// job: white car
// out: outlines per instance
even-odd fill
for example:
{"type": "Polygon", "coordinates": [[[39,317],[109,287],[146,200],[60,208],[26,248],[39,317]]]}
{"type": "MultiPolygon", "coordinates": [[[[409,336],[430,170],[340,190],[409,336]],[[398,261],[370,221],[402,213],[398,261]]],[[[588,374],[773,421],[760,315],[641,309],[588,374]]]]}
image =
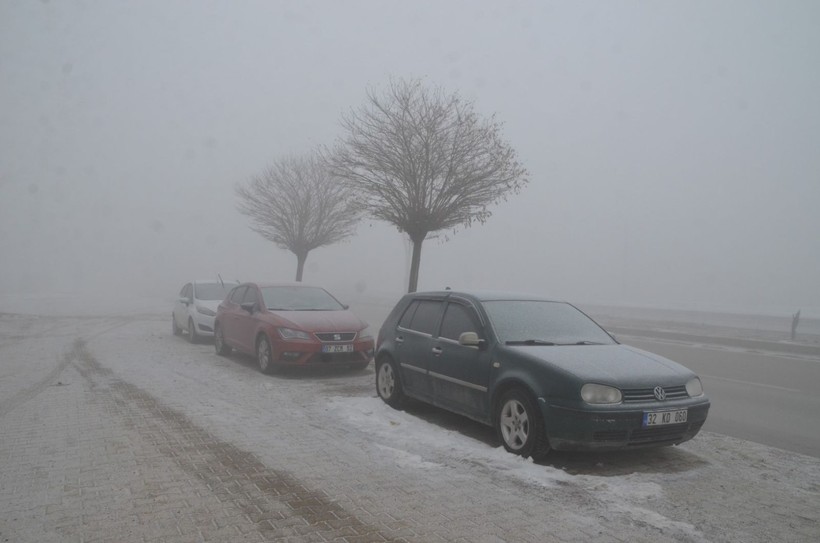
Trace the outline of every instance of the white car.
{"type": "Polygon", "coordinates": [[[174,335],[186,334],[191,343],[195,343],[202,337],[212,337],[214,332],[214,321],[217,307],[229,291],[239,283],[231,281],[201,280],[187,283],[182,287],[172,313],[172,330],[174,335]]]}

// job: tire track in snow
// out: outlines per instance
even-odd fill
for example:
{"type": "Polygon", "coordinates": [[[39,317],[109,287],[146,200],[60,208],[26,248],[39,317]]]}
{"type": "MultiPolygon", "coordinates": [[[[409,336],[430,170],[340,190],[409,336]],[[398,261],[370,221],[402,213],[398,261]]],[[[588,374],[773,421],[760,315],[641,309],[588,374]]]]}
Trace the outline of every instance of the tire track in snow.
{"type": "Polygon", "coordinates": [[[285,471],[269,468],[254,455],[216,437],[194,423],[182,413],[165,405],[145,391],[116,377],[111,370],[102,366],[94,357],[82,340],[77,340],[71,360],[77,360],[76,368],[105,403],[147,442],[153,444],[160,453],[170,458],[179,468],[203,482],[220,501],[232,505],[244,514],[245,522],[250,522],[260,534],[267,538],[306,538],[320,536],[326,540],[349,538],[359,541],[408,541],[382,532],[380,527],[365,523],[336,503],[325,492],[310,488],[285,471]]]}
{"type": "MultiPolygon", "coordinates": [[[[57,385],[56,381],[60,375],[70,363],[77,359],[84,348],[86,339],[78,338],[74,340],[71,348],[60,357],[58,364],[46,376],[39,380],[34,384],[19,391],[7,399],[0,402],[0,417],[3,417],[21,405],[34,398],[50,386],[57,385]]],[[[91,334],[87,337],[93,338],[130,323],[131,318],[106,327],[91,334]]],[[[58,324],[50,328],[37,334],[37,336],[47,335],[49,331],[61,326],[58,324]]]]}

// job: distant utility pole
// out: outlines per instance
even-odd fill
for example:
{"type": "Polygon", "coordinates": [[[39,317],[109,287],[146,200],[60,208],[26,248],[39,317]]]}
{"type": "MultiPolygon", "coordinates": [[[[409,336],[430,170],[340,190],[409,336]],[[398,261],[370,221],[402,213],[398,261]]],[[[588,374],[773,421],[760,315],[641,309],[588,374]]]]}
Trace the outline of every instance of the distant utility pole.
{"type": "Polygon", "coordinates": [[[800,311],[799,309],[797,313],[793,315],[791,327],[791,341],[795,340],[796,336],[796,333],[799,322],[800,316],[800,311]]]}

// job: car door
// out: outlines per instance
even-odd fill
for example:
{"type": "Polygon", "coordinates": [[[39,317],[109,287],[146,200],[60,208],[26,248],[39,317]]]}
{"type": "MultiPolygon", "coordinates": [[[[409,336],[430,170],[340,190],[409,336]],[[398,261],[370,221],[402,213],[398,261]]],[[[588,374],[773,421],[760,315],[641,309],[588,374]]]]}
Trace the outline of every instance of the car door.
{"type": "Polygon", "coordinates": [[[219,320],[219,326],[221,327],[224,340],[228,345],[237,348],[238,344],[236,340],[236,324],[238,313],[242,310],[240,305],[247,289],[246,285],[240,285],[232,290],[223,302],[223,310],[220,315],[219,320]]]}
{"type": "Polygon", "coordinates": [[[234,335],[239,349],[248,353],[255,353],[255,332],[257,328],[257,322],[261,308],[264,307],[260,303],[261,298],[259,295],[258,288],[254,285],[249,285],[245,291],[240,304],[235,313],[236,316],[234,324],[234,335]],[[253,311],[249,311],[241,306],[247,306],[247,304],[254,304],[253,311]]]}
{"type": "Polygon", "coordinates": [[[485,348],[461,345],[458,340],[460,335],[465,332],[476,332],[481,339],[485,339],[485,328],[475,308],[466,300],[450,299],[445,309],[438,334],[431,339],[431,354],[428,366],[430,381],[436,403],[448,408],[475,417],[484,419],[489,411],[489,397],[488,390],[491,360],[491,356],[485,348]]]}
{"type": "Polygon", "coordinates": [[[183,329],[187,329],[188,305],[181,300],[186,299],[190,299],[192,287],[191,283],[187,283],[181,289],[177,300],[174,305],[173,313],[175,322],[178,327],[183,329]]]}
{"type": "Polygon", "coordinates": [[[435,299],[417,299],[410,304],[400,320],[396,330],[396,356],[402,378],[402,384],[410,395],[427,398],[432,398],[432,391],[428,371],[428,367],[432,345],[432,335],[438,327],[443,310],[444,301],[435,299]]]}

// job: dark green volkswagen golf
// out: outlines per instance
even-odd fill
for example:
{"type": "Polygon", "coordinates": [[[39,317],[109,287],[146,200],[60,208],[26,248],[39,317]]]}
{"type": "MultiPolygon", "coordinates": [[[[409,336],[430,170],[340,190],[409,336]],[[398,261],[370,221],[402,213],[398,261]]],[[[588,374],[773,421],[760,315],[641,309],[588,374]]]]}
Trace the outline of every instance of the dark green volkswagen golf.
{"type": "Polygon", "coordinates": [[[594,450],[673,445],[693,438],[705,422],[710,405],[698,377],[688,369],[666,358],[621,344],[584,313],[568,303],[520,294],[476,292],[449,291],[412,293],[403,297],[391,312],[379,332],[376,357],[376,385],[379,396],[389,405],[399,409],[407,396],[450,410],[495,427],[506,450],[525,457],[542,458],[550,450],[594,450]]]}

